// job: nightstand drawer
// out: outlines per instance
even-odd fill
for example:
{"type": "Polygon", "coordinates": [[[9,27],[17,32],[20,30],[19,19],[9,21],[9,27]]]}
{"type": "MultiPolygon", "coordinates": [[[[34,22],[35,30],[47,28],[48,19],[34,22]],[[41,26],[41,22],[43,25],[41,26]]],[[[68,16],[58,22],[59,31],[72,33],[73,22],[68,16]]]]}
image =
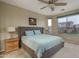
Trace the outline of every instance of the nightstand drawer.
{"type": "Polygon", "coordinates": [[[17,47],[19,46],[15,47],[17,46],[12,46],[8,47],[7,45],[6,50],[6,52],[8,52],[12,51],[19,48],[17,47]]]}
{"type": "Polygon", "coordinates": [[[14,46],[18,45],[18,41],[14,42],[10,42],[6,43],[6,46],[14,46]]]}
{"type": "Polygon", "coordinates": [[[8,52],[15,50],[19,48],[19,44],[18,46],[19,41],[18,38],[11,38],[13,39],[9,39],[5,40],[5,51],[8,52]]]}
{"type": "Polygon", "coordinates": [[[19,45],[15,46],[6,46],[6,49],[11,49],[19,47],[17,46],[19,45]]]}

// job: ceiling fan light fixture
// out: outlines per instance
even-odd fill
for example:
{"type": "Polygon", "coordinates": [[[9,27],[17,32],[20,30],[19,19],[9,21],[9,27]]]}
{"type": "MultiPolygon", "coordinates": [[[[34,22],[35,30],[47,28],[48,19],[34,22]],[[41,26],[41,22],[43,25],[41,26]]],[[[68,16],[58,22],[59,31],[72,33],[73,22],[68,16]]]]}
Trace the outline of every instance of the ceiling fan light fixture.
{"type": "Polygon", "coordinates": [[[65,11],[65,9],[61,9],[61,11],[65,11]]]}
{"type": "Polygon", "coordinates": [[[55,8],[50,8],[52,12],[53,10],[54,12],[55,8]]]}

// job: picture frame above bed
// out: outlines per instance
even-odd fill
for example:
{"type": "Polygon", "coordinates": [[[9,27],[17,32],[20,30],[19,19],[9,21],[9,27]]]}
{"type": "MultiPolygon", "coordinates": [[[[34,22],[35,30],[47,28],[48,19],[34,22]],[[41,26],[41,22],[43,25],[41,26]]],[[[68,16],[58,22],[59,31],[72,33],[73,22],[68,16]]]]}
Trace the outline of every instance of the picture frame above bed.
{"type": "Polygon", "coordinates": [[[29,25],[37,25],[37,19],[35,18],[29,17],[29,25]]]}

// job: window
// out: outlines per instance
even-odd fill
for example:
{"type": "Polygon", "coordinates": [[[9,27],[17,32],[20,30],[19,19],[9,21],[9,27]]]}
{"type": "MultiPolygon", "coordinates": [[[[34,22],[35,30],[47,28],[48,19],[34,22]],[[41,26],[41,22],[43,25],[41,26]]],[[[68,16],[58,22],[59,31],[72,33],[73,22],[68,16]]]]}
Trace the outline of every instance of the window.
{"type": "Polygon", "coordinates": [[[48,32],[50,33],[52,29],[51,27],[52,25],[52,19],[48,19],[48,32]]]}
{"type": "Polygon", "coordinates": [[[58,29],[60,33],[78,33],[79,31],[79,14],[75,15],[72,15],[60,18],[58,18],[58,29]]]}

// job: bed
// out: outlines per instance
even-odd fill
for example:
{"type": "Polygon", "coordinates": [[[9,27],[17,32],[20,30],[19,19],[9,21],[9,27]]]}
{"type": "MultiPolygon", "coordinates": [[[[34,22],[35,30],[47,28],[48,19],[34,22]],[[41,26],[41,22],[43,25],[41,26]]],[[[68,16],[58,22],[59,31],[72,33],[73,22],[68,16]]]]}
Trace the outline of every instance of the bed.
{"type": "Polygon", "coordinates": [[[51,56],[61,49],[63,46],[64,48],[64,41],[61,37],[55,36],[44,34],[43,33],[43,29],[45,28],[39,27],[18,27],[17,29],[19,40],[20,38],[19,43],[19,47],[22,47],[25,51],[29,53],[31,57],[35,58],[36,57],[47,58],[51,56]],[[40,30],[42,34],[38,35],[31,36],[27,36],[25,35],[25,31],[29,31],[30,30],[40,30]],[[31,39],[31,40],[30,41],[30,39],[31,39]]]}

